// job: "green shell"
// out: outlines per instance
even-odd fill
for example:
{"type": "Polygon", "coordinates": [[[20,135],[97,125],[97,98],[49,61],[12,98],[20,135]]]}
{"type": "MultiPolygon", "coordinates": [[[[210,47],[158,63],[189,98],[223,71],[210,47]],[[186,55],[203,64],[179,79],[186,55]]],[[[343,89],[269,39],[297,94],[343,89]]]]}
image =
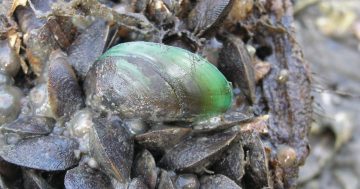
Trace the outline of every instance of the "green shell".
{"type": "Polygon", "coordinates": [[[216,115],[224,112],[230,107],[232,100],[232,86],[217,68],[200,56],[180,48],[149,42],[131,42],[117,45],[106,52],[97,60],[87,75],[85,82],[85,90],[87,98],[87,104],[95,109],[117,113],[126,118],[141,118],[151,120],[165,120],[169,121],[178,120],[194,120],[216,115]]]}

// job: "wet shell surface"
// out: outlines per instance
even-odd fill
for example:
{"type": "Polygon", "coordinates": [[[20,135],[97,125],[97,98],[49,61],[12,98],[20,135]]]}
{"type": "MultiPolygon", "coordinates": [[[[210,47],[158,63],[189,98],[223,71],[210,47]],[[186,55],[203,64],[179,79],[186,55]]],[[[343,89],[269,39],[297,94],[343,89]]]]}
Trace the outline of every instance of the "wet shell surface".
{"type": "Polygon", "coordinates": [[[161,44],[146,42],[132,42],[120,44],[112,48],[102,55],[95,63],[88,73],[85,82],[85,89],[87,105],[91,106],[95,110],[115,113],[120,115],[125,118],[142,118],[146,120],[163,120],[167,121],[180,120],[193,120],[199,118],[209,117],[226,111],[231,104],[232,98],[232,86],[217,68],[201,57],[186,50],[161,44]]]}

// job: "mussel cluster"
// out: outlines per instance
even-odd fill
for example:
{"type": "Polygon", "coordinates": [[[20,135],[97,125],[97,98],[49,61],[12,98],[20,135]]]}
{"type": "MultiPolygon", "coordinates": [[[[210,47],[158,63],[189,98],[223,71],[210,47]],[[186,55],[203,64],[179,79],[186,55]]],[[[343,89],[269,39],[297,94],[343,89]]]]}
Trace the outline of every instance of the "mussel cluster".
{"type": "Polygon", "coordinates": [[[247,188],[295,188],[298,166],[304,162],[308,152],[306,133],[301,124],[293,127],[303,132],[295,135],[285,128],[277,127],[279,120],[275,120],[278,112],[272,116],[272,106],[262,82],[271,69],[279,73],[276,83],[284,86],[290,77],[289,72],[265,61],[272,53],[272,48],[263,37],[257,38],[257,30],[284,32],[264,20],[270,2],[242,0],[72,0],[19,1],[2,1],[0,8],[0,188],[78,188],[171,189],[226,188],[230,189],[247,188]]]}

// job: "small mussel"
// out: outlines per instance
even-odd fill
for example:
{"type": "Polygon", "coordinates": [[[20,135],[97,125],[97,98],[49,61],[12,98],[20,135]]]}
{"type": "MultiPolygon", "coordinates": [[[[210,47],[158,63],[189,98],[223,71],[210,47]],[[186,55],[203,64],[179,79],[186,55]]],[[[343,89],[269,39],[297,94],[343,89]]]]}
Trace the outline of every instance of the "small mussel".
{"type": "Polygon", "coordinates": [[[156,43],[144,42],[130,42],[118,45],[110,49],[98,59],[87,74],[84,85],[86,96],[87,105],[91,106],[94,110],[116,113],[125,118],[142,118],[146,120],[162,121],[187,120],[194,120],[200,118],[205,118],[225,112],[230,107],[232,100],[232,86],[217,68],[200,56],[179,48],[156,43]]]}
{"type": "Polygon", "coordinates": [[[214,135],[203,136],[188,138],[184,140],[174,147],[168,151],[166,153],[162,158],[159,163],[160,166],[164,167],[168,170],[173,170],[181,172],[190,172],[201,173],[205,171],[207,167],[211,165],[215,161],[220,158],[220,154],[229,147],[229,144],[236,138],[237,132],[232,132],[225,131],[227,132],[212,134],[214,135]]]}
{"type": "Polygon", "coordinates": [[[10,123],[2,125],[2,132],[5,133],[15,133],[19,135],[24,138],[30,138],[36,136],[46,135],[50,133],[55,124],[54,120],[50,118],[37,116],[26,116],[18,119],[10,123]]]}
{"type": "Polygon", "coordinates": [[[9,40],[0,40],[0,71],[4,72],[12,76],[15,76],[19,70],[20,68],[20,61],[15,51],[11,46],[9,40]]]}
{"type": "Polygon", "coordinates": [[[206,1],[198,1],[198,2],[195,7],[190,13],[188,17],[188,25],[191,30],[196,34],[200,36],[206,32],[208,32],[213,29],[217,26],[220,25],[230,11],[233,4],[234,0],[210,0],[206,1]]]}
{"type": "Polygon", "coordinates": [[[153,126],[148,132],[141,134],[135,136],[134,138],[137,142],[139,144],[150,150],[163,152],[171,148],[177,144],[188,135],[191,131],[191,129],[182,127],[171,126],[165,127],[167,126],[153,126]]]}
{"type": "Polygon", "coordinates": [[[60,48],[56,39],[61,35],[53,35],[51,28],[54,29],[56,27],[48,25],[46,20],[37,17],[36,12],[32,11],[30,7],[23,7],[21,6],[16,9],[15,14],[18,21],[19,26],[24,35],[23,41],[26,46],[26,55],[31,68],[34,73],[39,76],[46,70],[48,65],[47,63],[50,55],[53,50],[60,48]]]}
{"type": "Polygon", "coordinates": [[[213,170],[218,173],[222,174],[228,177],[239,184],[245,173],[245,168],[246,164],[245,155],[242,144],[239,142],[235,142],[237,143],[232,144],[221,159],[215,163],[214,167],[213,165],[213,170]]]}
{"type": "Polygon", "coordinates": [[[105,47],[109,32],[109,25],[107,25],[105,21],[101,20],[96,20],[82,33],[78,37],[70,47],[68,48],[69,62],[74,68],[79,77],[79,78],[83,79],[85,77],[91,66],[102,53],[105,47]]]}
{"type": "Polygon", "coordinates": [[[176,187],[180,189],[198,189],[200,186],[199,180],[195,174],[180,174],[182,175],[178,175],[175,182],[176,187]]]}
{"type": "Polygon", "coordinates": [[[137,178],[133,178],[128,187],[128,189],[148,189],[148,187],[143,183],[141,179],[137,178]]]}
{"type": "Polygon", "coordinates": [[[69,64],[66,54],[59,50],[51,52],[49,59],[50,61],[47,85],[48,92],[49,98],[49,103],[53,114],[56,118],[64,116],[69,116],[77,110],[83,106],[82,92],[77,79],[75,73],[73,69],[69,64]]]}
{"type": "Polygon", "coordinates": [[[29,105],[34,115],[36,115],[48,117],[53,117],[53,112],[52,114],[51,108],[49,102],[49,97],[46,83],[42,83],[33,87],[30,92],[28,96],[29,100],[29,105]]]}
{"type": "Polygon", "coordinates": [[[104,188],[108,189],[112,188],[111,182],[109,178],[103,173],[101,171],[92,169],[84,165],[80,165],[80,166],[74,168],[70,170],[68,170],[65,176],[64,183],[66,189],[75,189],[79,188],[86,189],[100,189],[104,188]]]}
{"type": "Polygon", "coordinates": [[[22,93],[17,87],[10,86],[4,85],[6,86],[0,86],[0,125],[15,120],[20,112],[21,108],[21,101],[20,103],[23,94],[22,93]]]}
{"type": "Polygon", "coordinates": [[[78,148],[78,145],[75,140],[60,136],[42,136],[44,137],[32,138],[23,140],[15,144],[8,145],[0,148],[0,157],[6,161],[16,165],[30,168],[43,170],[48,171],[58,171],[65,170],[76,165],[78,162],[74,154],[74,150],[78,148]]]}
{"type": "Polygon", "coordinates": [[[244,152],[246,154],[248,163],[245,167],[246,172],[244,176],[244,181],[245,187],[258,188],[263,188],[270,187],[271,189],[269,170],[268,160],[264,145],[259,136],[256,132],[249,131],[241,132],[241,142],[243,146],[244,152]]]}
{"type": "Polygon", "coordinates": [[[241,189],[241,187],[239,186],[233,181],[227,177],[223,175],[219,174],[215,175],[209,176],[202,176],[202,178],[200,180],[201,185],[200,189],[217,189],[221,188],[234,189],[241,189]]]}
{"type": "Polygon", "coordinates": [[[219,68],[230,81],[236,86],[240,87],[243,94],[247,97],[250,102],[255,103],[255,77],[254,68],[252,64],[252,60],[251,56],[246,47],[246,45],[240,38],[230,35],[226,37],[226,41],[224,42],[224,46],[220,53],[219,58],[219,68]]]}
{"type": "Polygon", "coordinates": [[[133,160],[134,148],[134,144],[133,140],[127,132],[123,125],[122,121],[113,121],[111,122],[105,119],[100,118],[93,120],[93,128],[90,133],[90,153],[94,158],[100,166],[100,167],[106,174],[110,175],[115,178],[121,183],[125,183],[130,180],[131,172],[131,167],[133,160]]]}
{"type": "Polygon", "coordinates": [[[157,186],[158,189],[175,189],[175,187],[172,180],[171,179],[171,174],[174,172],[169,172],[165,170],[161,170],[159,174],[159,178],[157,186]]]}
{"type": "Polygon", "coordinates": [[[151,153],[147,150],[143,150],[143,151],[139,153],[135,159],[133,170],[132,174],[136,177],[142,179],[149,189],[155,189],[157,178],[157,173],[156,164],[154,159],[151,153]]]}

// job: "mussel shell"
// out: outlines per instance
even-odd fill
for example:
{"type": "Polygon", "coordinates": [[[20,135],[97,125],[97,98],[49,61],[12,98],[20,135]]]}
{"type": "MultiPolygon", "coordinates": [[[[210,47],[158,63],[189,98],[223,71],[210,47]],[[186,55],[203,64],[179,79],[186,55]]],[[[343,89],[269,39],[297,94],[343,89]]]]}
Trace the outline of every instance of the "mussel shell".
{"type": "Polygon", "coordinates": [[[80,34],[77,38],[71,45],[68,50],[70,64],[73,66],[76,72],[81,79],[84,79],[87,73],[93,64],[96,60],[103,52],[105,48],[106,41],[109,33],[109,25],[105,21],[101,20],[97,20],[89,26],[84,32],[80,34]]]}
{"type": "Polygon", "coordinates": [[[235,132],[224,132],[211,135],[188,138],[183,141],[174,147],[165,154],[160,161],[160,166],[164,166],[169,170],[202,173],[206,167],[212,164],[215,160],[219,159],[219,157],[224,150],[226,150],[229,145],[235,138],[237,133],[235,132]]]}
{"type": "Polygon", "coordinates": [[[22,92],[16,87],[4,85],[5,86],[0,86],[0,125],[11,121],[16,119],[19,114],[21,110],[21,104],[22,92]]]}
{"type": "Polygon", "coordinates": [[[136,157],[133,166],[132,173],[133,177],[137,177],[143,180],[146,185],[151,189],[154,189],[156,185],[157,175],[157,170],[155,160],[154,158],[148,150],[142,150],[136,157]]]}
{"type": "Polygon", "coordinates": [[[225,43],[224,41],[224,46],[220,53],[219,58],[219,62],[218,67],[227,78],[237,86],[239,86],[241,90],[251,103],[255,103],[255,85],[256,87],[255,78],[255,73],[250,54],[246,48],[244,42],[239,38],[231,35],[227,37],[225,43]]]}
{"type": "Polygon", "coordinates": [[[217,116],[195,123],[193,126],[195,132],[204,132],[202,133],[209,132],[214,132],[228,129],[236,125],[238,125],[247,122],[253,118],[252,115],[248,115],[241,112],[235,111],[229,111],[219,116],[217,116]]]}
{"type": "Polygon", "coordinates": [[[161,170],[159,177],[159,180],[157,186],[158,189],[175,189],[175,187],[171,179],[169,172],[165,170],[161,170]]]}
{"type": "Polygon", "coordinates": [[[177,144],[191,132],[191,128],[175,127],[153,127],[152,129],[145,133],[137,135],[134,138],[137,142],[139,144],[150,150],[159,151],[159,152],[163,152],[177,144]]]}
{"type": "Polygon", "coordinates": [[[237,142],[233,144],[232,144],[230,148],[225,152],[224,157],[222,157],[219,161],[214,164],[213,169],[216,173],[219,173],[224,175],[235,181],[236,183],[240,184],[243,177],[245,173],[245,167],[247,162],[245,160],[245,154],[241,142],[237,142]]]}
{"type": "Polygon", "coordinates": [[[98,163],[103,171],[109,175],[111,175],[119,181],[119,182],[124,183],[128,182],[130,179],[131,167],[133,160],[134,148],[133,150],[134,143],[130,135],[121,124],[123,123],[116,121],[111,122],[103,118],[93,119],[93,128],[90,133],[90,153],[95,159],[98,163]]]}
{"type": "Polygon", "coordinates": [[[78,148],[78,144],[73,140],[65,137],[55,136],[43,136],[45,137],[34,138],[23,140],[18,143],[14,145],[9,145],[4,147],[0,149],[0,155],[4,160],[14,164],[26,167],[43,170],[49,171],[53,171],[64,170],[71,167],[76,165],[78,161],[75,157],[74,150],[78,148]]]}
{"type": "Polygon", "coordinates": [[[51,12],[51,7],[54,2],[56,2],[56,0],[46,0],[42,1],[36,0],[29,0],[28,2],[33,11],[39,14],[43,14],[47,13],[50,14],[51,12]]]}
{"type": "Polygon", "coordinates": [[[262,142],[258,133],[250,131],[246,131],[241,133],[241,142],[243,146],[245,154],[248,155],[247,159],[248,163],[245,168],[246,171],[243,179],[246,187],[261,188],[267,187],[271,187],[270,176],[268,164],[268,158],[264,146],[263,142],[262,142]]]}
{"type": "Polygon", "coordinates": [[[12,76],[15,76],[18,72],[20,68],[20,60],[17,54],[14,49],[10,46],[10,44],[9,40],[0,40],[0,71],[4,72],[12,76]]]}
{"type": "Polygon", "coordinates": [[[147,150],[142,150],[137,156],[135,159],[134,164],[132,175],[133,173],[134,177],[138,177],[142,179],[147,186],[151,189],[155,189],[157,178],[157,171],[156,164],[154,158],[151,153],[147,150]]]}
{"type": "Polygon", "coordinates": [[[233,4],[234,0],[208,0],[206,1],[197,1],[197,3],[195,7],[190,13],[188,17],[188,27],[193,30],[193,32],[199,35],[203,34],[203,32],[207,32],[218,25],[222,24],[222,22],[230,11],[233,4]]]}
{"type": "Polygon", "coordinates": [[[47,19],[47,23],[46,24],[47,26],[50,30],[53,35],[55,40],[59,46],[63,49],[67,49],[71,44],[73,40],[76,33],[76,29],[71,20],[71,18],[67,17],[51,17],[47,19]]]}
{"type": "Polygon", "coordinates": [[[50,118],[37,116],[26,116],[18,119],[8,124],[3,125],[2,129],[4,133],[8,133],[12,132],[20,135],[23,137],[30,137],[49,134],[52,130],[55,124],[55,120],[54,120],[50,118]]]}
{"type": "Polygon", "coordinates": [[[48,117],[53,117],[53,114],[50,105],[49,100],[49,96],[47,86],[44,82],[33,87],[30,92],[28,96],[29,98],[29,105],[33,114],[34,115],[48,117]]]}
{"type": "Polygon", "coordinates": [[[21,7],[16,9],[16,16],[18,20],[20,28],[24,34],[24,42],[26,46],[26,54],[32,70],[38,77],[45,71],[47,67],[47,63],[50,53],[54,50],[60,48],[50,30],[46,24],[46,20],[37,18],[34,12],[28,7],[21,7]]]}
{"type": "Polygon", "coordinates": [[[222,188],[231,189],[241,189],[241,187],[239,186],[233,181],[224,175],[218,174],[215,175],[207,176],[205,175],[201,177],[200,182],[201,184],[200,189],[218,189],[222,188]]]}
{"type": "Polygon", "coordinates": [[[128,189],[148,189],[147,184],[146,186],[142,180],[138,178],[133,178],[128,187],[128,189]]]}
{"type": "Polygon", "coordinates": [[[177,120],[185,120],[208,117],[214,115],[219,114],[227,110],[231,104],[232,98],[232,86],[225,78],[217,68],[198,55],[189,52],[183,49],[149,42],[131,42],[118,45],[109,50],[98,59],[88,73],[84,84],[87,100],[87,104],[94,109],[101,111],[108,111],[119,114],[123,117],[128,118],[141,118],[151,120],[166,120],[170,121],[177,120]]]}
{"type": "Polygon", "coordinates": [[[110,178],[108,178],[105,174],[98,170],[95,170],[83,165],[79,166],[67,171],[65,178],[64,184],[66,189],[79,189],[77,188],[86,189],[108,189],[113,188],[111,184],[110,178]]]}
{"type": "Polygon", "coordinates": [[[175,184],[176,188],[183,189],[199,189],[200,185],[200,183],[196,175],[194,174],[180,174],[182,175],[178,175],[175,181],[175,184]]]}
{"type": "Polygon", "coordinates": [[[57,118],[64,116],[68,117],[77,110],[83,106],[82,91],[78,83],[75,73],[72,68],[69,64],[66,56],[62,51],[56,50],[58,51],[53,51],[50,57],[50,62],[49,69],[47,86],[50,106],[52,111],[53,115],[57,118]]]}
{"type": "MultiPolygon", "coordinates": [[[[36,18],[36,16],[34,12],[32,11],[30,7],[28,7],[18,6],[15,12],[16,19],[17,17],[18,23],[20,28],[23,33],[30,33],[31,30],[38,29],[45,25],[45,20],[36,18]]],[[[28,37],[24,37],[24,41],[25,45],[28,45],[28,37]]]]}

